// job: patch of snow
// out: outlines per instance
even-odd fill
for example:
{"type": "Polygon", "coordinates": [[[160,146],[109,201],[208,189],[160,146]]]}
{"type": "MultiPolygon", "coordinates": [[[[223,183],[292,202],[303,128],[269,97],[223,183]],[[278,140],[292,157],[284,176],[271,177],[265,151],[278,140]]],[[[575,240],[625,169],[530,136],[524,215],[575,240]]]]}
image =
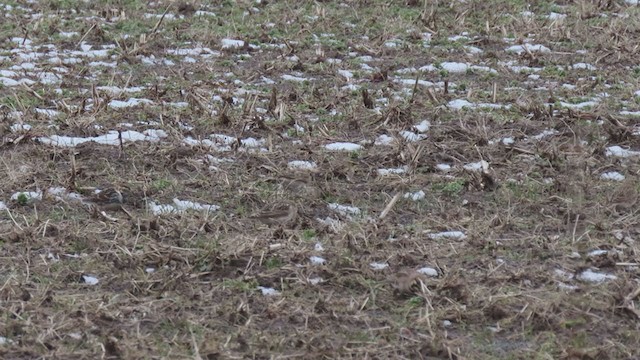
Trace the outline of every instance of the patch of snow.
{"type": "Polygon", "coordinates": [[[463,232],[459,231],[444,231],[446,232],[434,233],[428,234],[428,237],[432,239],[443,239],[443,238],[459,240],[467,238],[466,237],[466,236],[463,232]]]}
{"type": "Polygon", "coordinates": [[[408,168],[408,166],[404,166],[400,168],[399,168],[377,169],[377,174],[380,176],[385,176],[395,174],[403,174],[407,172],[408,168]]]}
{"type": "Polygon", "coordinates": [[[584,63],[577,63],[570,66],[574,69],[582,69],[591,70],[595,70],[598,69],[594,66],[590,64],[584,63]]]}
{"type": "Polygon", "coordinates": [[[338,73],[342,76],[348,81],[350,81],[354,76],[352,72],[347,70],[338,70],[338,73]]]}
{"type": "Polygon", "coordinates": [[[129,99],[125,101],[115,100],[111,100],[108,105],[110,107],[116,109],[121,108],[134,107],[143,104],[153,104],[153,101],[146,99],[129,98],[129,99]]]}
{"type": "Polygon", "coordinates": [[[575,109],[579,109],[587,107],[594,107],[598,105],[598,101],[587,101],[575,104],[571,103],[563,102],[561,100],[560,105],[567,108],[575,109]]]}
{"type": "Polygon", "coordinates": [[[419,269],[418,268],[417,272],[431,277],[438,277],[439,275],[438,271],[436,269],[429,267],[424,267],[419,269]]]}
{"type": "Polygon", "coordinates": [[[97,285],[99,282],[98,278],[95,277],[90,275],[82,275],[83,282],[89,285],[97,285]]]}
{"type": "Polygon", "coordinates": [[[418,201],[424,199],[426,195],[424,191],[421,190],[413,193],[405,193],[403,198],[410,199],[413,201],[418,201]]]}
{"type": "Polygon", "coordinates": [[[588,269],[577,275],[577,279],[587,282],[594,283],[600,283],[609,280],[614,280],[618,278],[614,275],[606,274],[604,273],[596,272],[590,269],[588,269]]]}
{"type": "Polygon", "coordinates": [[[559,13],[551,12],[550,14],[546,16],[548,19],[553,20],[561,20],[567,17],[567,16],[568,15],[559,13]]]}
{"type": "Polygon", "coordinates": [[[221,40],[221,46],[223,49],[236,48],[240,48],[245,46],[245,42],[241,40],[230,39],[226,39],[226,38],[221,40]]]}
{"type": "Polygon", "coordinates": [[[601,174],[600,178],[604,180],[623,181],[625,178],[626,177],[618,172],[612,171],[614,172],[608,172],[601,174]]]}
{"type": "Polygon", "coordinates": [[[185,200],[180,200],[174,197],[173,201],[173,205],[169,204],[157,204],[154,202],[149,202],[149,208],[152,213],[156,215],[170,213],[182,213],[187,210],[191,210],[211,212],[217,211],[220,207],[216,205],[211,205],[203,204],[196,202],[185,200]]]}
{"type": "Polygon", "coordinates": [[[331,143],[324,146],[326,150],[335,151],[356,151],[362,149],[362,146],[354,143],[344,142],[338,142],[334,143],[331,143]]]}
{"type": "MultiPolygon", "coordinates": [[[[117,131],[110,131],[107,134],[95,137],[90,137],[86,138],[54,135],[47,137],[41,137],[37,139],[42,143],[50,145],[66,147],[73,147],[80,144],[91,141],[101,144],[110,145],[120,145],[119,135],[117,131]]],[[[130,130],[121,132],[121,138],[123,142],[142,141],[148,141],[155,142],[168,135],[162,130],[153,130],[149,129],[142,133],[130,130]]]]}
{"type": "Polygon", "coordinates": [[[301,77],[285,74],[284,73],[281,77],[282,79],[287,81],[302,82],[306,81],[313,80],[313,78],[307,78],[301,77]]]}
{"type": "Polygon", "coordinates": [[[427,138],[427,135],[423,134],[418,134],[414,133],[416,132],[403,130],[398,133],[407,141],[411,142],[415,142],[423,140],[427,138]]]}
{"type": "Polygon", "coordinates": [[[372,269],[375,270],[383,270],[389,267],[390,266],[386,263],[373,262],[369,264],[372,269]]]}
{"type": "Polygon", "coordinates": [[[487,171],[489,168],[489,163],[484,160],[480,160],[482,161],[466,164],[462,167],[466,170],[471,171],[487,171]]]}
{"type": "Polygon", "coordinates": [[[451,100],[447,105],[448,107],[455,110],[461,110],[465,108],[473,109],[480,108],[505,109],[509,109],[512,105],[505,105],[485,103],[472,103],[466,100],[462,99],[451,100]]]}
{"type": "Polygon", "coordinates": [[[27,124],[13,124],[10,126],[10,130],[11,132],[28,131],[32,128],[31,125],[27,124]]]}
{"type": "Polygon", "coordinates": [[[598,250],[593,250],[588,253],[587,256],[588,257],[595,257],[607,254],[609,252],[606,250],[596,249],[598,250]]]}
{"type": "Polygon", "coordinates": [[[438,164],[435,166],[437,170],[444,172],[447,172],[451,170],[451,165],[445,164],[438,164]]]}
{"type": "Polygon", "coordinates": [[[324,258],[317,256],[312,256],[309,258],[312,264],[317,265],[322,265],[326,263],[326,261],[324,258]]]}
{"type": "Polygon", "coordinates": [[[328,203],[328,208],[337,212],[342,215],[346,216],[351,215],[359,215],[361,214],[361,210],[359,208],[350,206],[343,205],[335,203],[330,203],[329,205],[328,203]]]}
{"type": "Polygon", "coordinates": [[[534,44],[535,45],[528,44],[524,44],[522,45],[514,45],[504,50],[507,52],[511,52],[515,53],[519,55],[528,51],[533,53],[534,52],[547,53],[551,51],[550,49],[542,45],[534,44]]]}
{"type": "Polygon", "coordinates": [[[558,133],[558,131],[554,129],[547,129],[543,131],[540,134],[532,136],[531,138],[536,140],[540,140],[547,137],[554,135],[558,133]]]}
{"type": "Polygon", "coordinates": [[[42,200],[42,192],[37,191],[39,192],[17,192],[12,195],[10,199],[13,201],[17,201],[22,198],[26,199],[28,203],[42,200]]]}
{"type": "Polygon", "coordinates": [[[262,295],[269,296],[276,296],[280,295],[280,292],[277,290],[273,288],[268,287],[258,286],[257,289],[261,291],[262,295]]]}
{"type": "Polygon", "coordinates": [[[382,134],[375,140],[374,144],[377,145],[390,145],[393,143],[394,139],[393,137],[383,134],[382,134]]]}
{"type": "Polygon", "coordinates": [[[606,156],[625,157],[623,158],[630,157],[640,156],[640,152],[639,151],[627,150],[619,146],[611,146],[607,148],[606,147],[605,154],[606,156]]]}
{"type": "Polygon", "coordinates": [[[427,132],[428,131],[430,127],[430,123],[426,120],[425,120],[420,123],[413,126],[413,129],[418,132],[423,133],[427,132]]]}
{"type": "Polygon", "coordinates": [[[295,161],[290,161],[288,164],[288,168],[291,169],[312,170],[317,168],[317,164],[315,162],[309,161],[293,160],[295,161]]]}

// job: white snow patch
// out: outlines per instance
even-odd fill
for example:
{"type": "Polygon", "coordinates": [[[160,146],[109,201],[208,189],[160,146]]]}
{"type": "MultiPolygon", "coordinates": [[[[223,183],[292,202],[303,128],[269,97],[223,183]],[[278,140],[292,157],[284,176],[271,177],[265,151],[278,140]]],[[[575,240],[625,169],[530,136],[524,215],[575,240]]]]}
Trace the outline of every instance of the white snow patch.
{"type": "Polygon", "coordinates": [[[143,104],[153,104],[153,101],[146,99],[129,98],[128,100],[124,101],[117,100],[113,100],[109,102],[108,106],[115,109],[121,108],[134,107],[143,104]]]}
{"type": "Polygon", "coordinates": [[[222,38],[221,43],[223,49],[236,48],[240,48],[245,46],[245,42],[241,40],[231,39],[223,39],[222,38]]]}
{"type": "Polygon", "coordinates": [[[480,160],[482,161],[466,164],[462,167],[466,170],[471,171],[487,171],[489,168],[489,163],[484,160],[480,160]]]}
{"type": "Polygon", "coordinates": [[[627,150],[619,146],[611,146],[607,148],[606,147],[605,155],[607,156],[624,157],[631,157],[640,156],[640,152],[639,151],[627,150]]]}
{"type": "Polygon", "coordinates": [[[361,210],[360,209],[356,207],[343,205],[335,203],[330,203],[329,205],[328,203],[328,208],[337,212],[342,215],[346,216],[351,215],[357,215],[361,214],[361,210]]]}
{"type": "Polygon", "coordinates": [[[338,69],[338,73],[342,76],[348,81],[350,81],[354,76],[352,72],[347,70],[341,70],[343,69],[339,70],[338,69]]]}
{"type": "MultiPolygon", "coordinates": [[[[37,139],[42,143],[50,145],[66,147],[72,147],[86,142],[93,141],[100,144],[111,145],[120,145],[119,135],[117,131],[110,131],[107,134],[95,137],[90,137],[86,138],[54,135],[47,137],[41,137],[37,139]]],[[[142,133],[130,130],[121,132],[121,137],[123,142],[140,141],[150,141],[155,142],[168,135],[162,130],[147,129],[142,133]]]]}
{"type": "Polygon", "coordinates": [[[369,264],[372,269],[375,270],[384,270],[384,269],[389,267],[390,266],[386,263],[373,262],[369,264]]]}
{"type": "Polygon", "coordinates": [[[312,256],[309,258],[312,264],[317,265],[322,265],[326,263],[326,261],[324,258],[317,256],[312,256]]]}
{"type": "Polygon", "coordinates": [[[288,168],[291,169],[312,170],[317,168],[317,164],[315,162],[309,161],[293,160],[295,161],[290,161],[288,164],[288,168]]]}
{"type": "Polygon", "coordinates": [[[98,278],[95,277],[90,275],[82,275],[82,278],[85,283],[89,285],[97,285],[99,282],[98,278]]]}
{"type": "Polygon", "coordinates": [[[463,232],[459,231],[446,231],[444,232],[428,234],[428,237],[432,239],[443,239],[443,238],[460,240],[466,238],[466,236],[463,232]]]}
{"type": "Polygon", "coordinates": [[[613,172],[608,172],[601,174],[600,178],[604,180],[623,181],[625,178],[626,177],[618,172],[612,171],[613,172]]]}
{"type": "Polygon", "coordinates": [[[354,143],[344,142],[338,142],[334,143],[331,143],[324,146],[326,150],[335,151],[355,151],[359,150],[363,147],[362,146],[354,143]]]}
{"type": "Polygon", "coordinates": [[[547,137],[554,135],[558,133],[558,131],[554,129],[547,129],[543,131],[540,134],[532,136],[531,138],[536,140],[540,140],[547,137]]]}
{"type": "Polygon", "coordinates": [[[424,267],[419,269],[418,268],[417,272],[431,277],[438,277],[439,274],[437,270],[433,268],[429,267],[424,267]]]}
{"type": "Polygon", "coordinates": [[[571,103],[563,102],[561,100],[560,105],[567,108],[575,109],[579,109],[587,107],[594,107],[598,105],[598,101],[587,101],[575,104],[571,103]]]}
{"type": "Polygon", "coordinates": [[[268,287],[258,286],[257,289],[261,291],[263,295],[268,296],[276,296],[280,295],[280,292],[277,290],[273,288],[268,287]]]}
{"type": "Polygon", "coordinates": [[[596,272],[590,269],[588,269],[577,275],[577,279],[587,282],[595,283],[599,283],[603,282],[607,280],[614,280],[618,278],[614,275],[606,274],[604,273],[596,272]]]}
{"type": "Polygon", "coordinates": [[[536,44],[533,45],[529,44],[524,44],[522,45],[514,45],[504,50],[507,52],[513,52],[519,54],[521,54],[528,51],[531,52],[536,52],[547,53],[551,51],[550,49],[542,45],[536,44]]]}
{"type": "Polygon", "coordinates": [[[413,129],[418,132],[423,133],[428,131],[430,127],[430,125],[429,121],[425,120],[420,123],[413,126],[413,129]]]}
{"type": "Polygon", "coordinates": [[[415,142],[423,140],[427,138],[427,134],[417,134],[415,133],[416,132],[403,130],[398,133],[407,141],[411,142],[415,142]]]}
{"type": "Polygon", "coordinates": [[[413,193],[405,193],[403,198],[410,199],[413,201],[418,201],[424,199],[426,195],[424,191],[421,190],[413,193]]]}
{"type": "Polygon", "coordinates": [[[548,19],[553,20],[561,20],[567,17],[567,16],[568,15],[559,13],[551,12],[550,14],[546,16],[548,19]]]}
{"type": "Polygon", "coordinates": [[[607,254],[608,252],[607,250],[597,249],[598,250],[593,250],[588,253],[587,256],[588,257],[595,257],[607,254]]]}
{"type": "Polygon", "coordinates": [[[510,105],[505,105],[485,103],[472,103],[466,100],[462,99],[451,100],[447,105],[448,107],[455,110],[460,110],[466,108],[473,109],[480,108],[503,109],[501,108],[508,109],[512,106],[510,105]]]}
{"type": "Polygon", "coordinates": [[[385,134],[381,134],[375,141],[374,144],[377,145],[390,145],[393,143],[394,139],[394,138],[385,134]]]}
{"type": "Polygon", "coordinates": [[[399,174],[403,174],[407,172],[408,168],[408,166],[404,166],[400,168],[395,168],[377,169],[377,174],[380,176],[385,176],[395,174],[395,175],[399,174]]]}
{"type": "Polygon", "coordinates": [[[31,125],[27,124],[13,124],[10,126],[10,130],[11,132],[28,131],[32,128],[31,125]]]}
{"type": "Polygon", "coordinates": [[[285,74],[281,76],[282,79],[287,81],[302,82],[314,79],[312,78],[307,78],[285,74]]]}
{"type": "Polygon", "coordinates": [[[26,199],[28,203],[29,202],[37,201],[42,200],[42,192],[31,192],[27,191],[29,192],[17,192],[12,195],[10,199],[13,201],[17,201],[22,198],[26,199]]]}
{"type": "Polygon", "coordinates": [[[203,204],[196,202],[185,200],[180,200],[174,197],[173,204],[157,204],[154,202],[149,202],[149,209],[156,215],[170,213],[181,213],[187,210],[191,209],[193,210],[210,212],[217,211],[220,207],[216,205],[211,205],[203,204]]]}

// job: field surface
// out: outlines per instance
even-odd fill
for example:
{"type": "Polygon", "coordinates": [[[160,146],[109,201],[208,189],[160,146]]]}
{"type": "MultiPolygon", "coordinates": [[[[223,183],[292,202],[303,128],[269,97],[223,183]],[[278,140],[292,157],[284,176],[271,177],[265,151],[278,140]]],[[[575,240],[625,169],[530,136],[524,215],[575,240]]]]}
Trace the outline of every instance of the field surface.
{"type": "Polygon", "coordinates": [[[383,1],[161,1],[0,0],[0,359],[640,359],[640,218],[638,212],[640,164],[640,8],[635,1],[383,1]]]}

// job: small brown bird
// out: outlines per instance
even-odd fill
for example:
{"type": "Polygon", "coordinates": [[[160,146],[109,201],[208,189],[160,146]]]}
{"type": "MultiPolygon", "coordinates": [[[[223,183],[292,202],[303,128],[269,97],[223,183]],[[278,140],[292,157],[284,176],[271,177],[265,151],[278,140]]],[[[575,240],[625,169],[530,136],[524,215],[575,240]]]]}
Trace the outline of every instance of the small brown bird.
{"type": "Polygon", "coordinates": [[[96,190],[96,192],[87,198],[86,198],[84,202],[92,206],[95,206],[103,210],[120,210],[124,201],[124,197],[120,191],[114,188],[106,188],[101,190],[96,190]]]}
{"type": "Polygon", "coordinates": [[[295,220],[298,214],[298,210],[296,206],[290,204],[287,209],[278,209],[273,211],[269,211],[263,212],[249,218],[258,220],[263,223],[267,225],[285,225],[290,223],[295,220]]]}

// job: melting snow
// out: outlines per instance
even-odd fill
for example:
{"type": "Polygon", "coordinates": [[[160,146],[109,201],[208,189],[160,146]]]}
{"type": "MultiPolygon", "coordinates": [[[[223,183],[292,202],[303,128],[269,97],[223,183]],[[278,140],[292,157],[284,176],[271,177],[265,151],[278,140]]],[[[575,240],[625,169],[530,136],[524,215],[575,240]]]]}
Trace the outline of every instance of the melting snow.
{"type": "MultiPolygon", "coordinates": [[[[107,134],[95,137],[90,137],[86,138],[54,135],[47,137],[41,137],[37,139],[42,143],[56,146],[71,147],[87,142],[92,141],[100,144],[113,145],[119,145],[120,143],[118,131],[110,131],[107,134]]],[[[121,138],[123,142],[140,141],[158,141],[162,138],[167,137],[167,134],[162,130],[157,130],[149,129],[142,133],[130,130],[121,132],[121,138]]]]}
{"type": "Polygon", "coordinates": [[[624,157],[629,157],[640,156],[640,152],[638,151],[626,150],[619,146],[612,146],[607,148],[606,147],[605,155],[607,156],[624,157]]]}
{"type": "Polygon", "coordinates": [[[295,161],[290,161],[288,164],[288,169],[292,169],[312,170],[317,168],[317,164],[315,162],[307,161],[293,160],[295,161]]]}
{"type": "Polygon", "coordinates": [[[82,278],[85,283],[89,285],[96,285],[100,282],[99,281],[96,277],[89,275],[82,275],[82,278]]]}
{"type": "Polygon", "coordinates": [[[324,258],[317,256],[311,256],[310,259],[311,263],[315,265],[322,265],[326,263],[326,261],[324,258]]]}
{"type": "Polygon", "coordinates": [[[596,272],[590,269],[588,269],[577,275],[577,279],[587,282],[595,283],[599,283],[603,282],[607,280],[614,280],[618,278],[614,275],[606,274],[604,273],[596,272]]]}
{"type": "Polygon", "coordinates": [[[487,171],[489,168],[489,163],[484,160],[480,160],[482,161],[466,164],[462,167],[466,170],[471,171],[487,171]]]}
{"type": "Polygon", "coordinates": [[[381,135],[376,139],[374,144],[377,145],[391,145],[394,140],[394,138],[390,136],[384,134],[382,135],[381,135]]]}
{"type": "Polygon", "coordinates": [[[125,101],[113,100],[109,102],[108,106],[115,109],[120,108],[134,107],[139,105],[142,104],[153,104],[152,100],[145,99],[129,98],[129,99],[125,101]]]}
{"type": "Polygon", "coordinates": [[[362,212],[359,208],[350,206],[342,205],[335,203],[332,203],[328,204],[329,209],[333,210],[339,213],[339,214],[347,216],[348,215],[358,215],[362,212]]]}
{"type": "Polygon", "coordinates": [[[268,296],[276,296],[280,295],[280,292],[273,288],[268,287],[258,286],[257,289],[261,291],[263,295],[268,296]]]}
{"type": "Polygon", "coordinates": [[[154,202],[149,202],[149,207],[152,212],[157,215],[159,214],[172,213],[181,213],[185,211],[190,209],[200,211],[206,211],[210,212],[217,211],[220,207],[216,205],[211,205],[203,204],[186,200],[180,200],[174,197],[173,201],[174,205],[168,204],[157,204],[154,202]]]}
{"type": "Polygon", "coordinates": [[[424,191],[421,190],[414,193],[408,193],[404,194],[404,198],[410,199],[414,201],[416,201],[424,199],[426,195],[424,191]]]}
{"type": "Polygon", "coordinates": [[[417,272],[432,277],[438,277],[439,274],[437,270],[433,268],[429,267],[424,267],[419,269],[418,268],[417,272]]]}
{"type": "Polygon", "coordinates": [[[607,172],[602,174],[601,174],[600,178],[604,180],[623,181],[625,178],[626,177],[618,172],[607,172]]]}
{"type": "Polygon", "coordinates": [[[400,168],[379,169],[378,168],[377,172],[379,176],[385,176],[395,174],[403,174],[407,172],[408,168],[408,166],[404,166],[400,168]]]}
{"type": "Polygon", "coordinates": [[[428,234],[428,237],[432,239],[441,239],[445,238],[452,239],[458,239],[456,240],[464,239],[467,237],[466,236],[463,232],[459,231],[447,231],[445,232],[444,232],[428,234]]]}
{"type": "Polygon", "coordinates": [[[229,39],[222,39],[221,41],[222,47],[223,49],[236,48],[240,48],[245,46],[245,42],[241,40],[229,39]]]}
{"type": "Polygon", "coordinates": [[[372,269],[375,270],[384,270],[384,269],[389,267],[390,266],[386,263],[373,262],[369,264],[372,269]]]}
{"type": "Polygon", "coordinates": [[[524,44],[522,45],[514,45],[504,50],[507,52],[513,52],[519,54],[519,55],[528,51],[531,52],[537,52],[546,53],[550,52],[550,49],[542,45],[536,45],[524,44]]]}
{"type": "Polygon", "coordinates": [[[354,143],[344,142],[335,142],[337,143],[333,143],[325,145],[325,149],[333,151],[355,151],[359,150],[363,147],[362,146],[354,143]]]}
{"type": "Polygon", "coordinates": [[[16,192],[11,196],[11,200],[13,201],[17,201],[21,198],[23,198],[27,200],[27,201],[31,201],[42,200],[42,192],[16,192]]]}

